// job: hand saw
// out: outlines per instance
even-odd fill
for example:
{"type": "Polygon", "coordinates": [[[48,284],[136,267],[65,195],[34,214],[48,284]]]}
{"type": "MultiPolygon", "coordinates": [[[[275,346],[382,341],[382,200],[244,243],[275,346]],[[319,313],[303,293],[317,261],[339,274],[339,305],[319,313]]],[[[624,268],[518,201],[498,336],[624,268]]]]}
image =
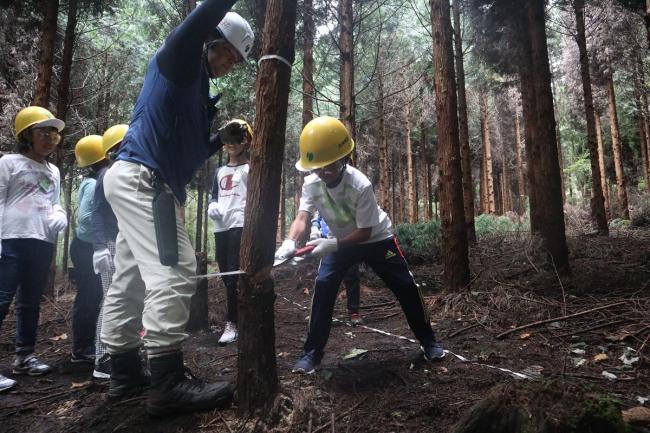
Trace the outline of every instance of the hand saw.
{"type": "MultiPolygon", "coordinates": [[[[274,268],[279,266],[295,258],[303,256],[309,253],[314,250],[315,246],[311,245],[298,249],[291,255],[287,257],[275,258],[274,262],[272,267],[274,268]]],[[[189,279],[195,279],[217,277],[223,276],[245,274],[246,272],[242,270],[238,270],[234,271],[220,272],[193,276],[189,279]]]]}

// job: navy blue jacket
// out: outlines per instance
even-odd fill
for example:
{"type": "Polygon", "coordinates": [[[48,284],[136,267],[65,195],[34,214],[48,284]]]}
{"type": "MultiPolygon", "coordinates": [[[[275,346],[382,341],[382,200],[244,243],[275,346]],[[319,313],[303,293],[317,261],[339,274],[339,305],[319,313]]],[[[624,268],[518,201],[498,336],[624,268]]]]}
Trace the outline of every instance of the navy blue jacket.
{"type": "Polygon", "coordinates": [[[97,250],[107,248],[107,241],[115,242],[118,231],[118,226],[116,217],[105,196],[103,184],[104,175],[108,169],[108,166],[99,169],[95,186],[92,212],[92,229],[94,249],[97,250]]]}
{"type": "Polygon", "coordinates": [[[142,89],[137,99],[127,133],[116,159],[140,163],[153,170],[165,181],[181,204],[186,200],[185,188],[204,161],[222,146],[217,134],[210,139],[208,113],[209,77],[203,58],[203,44],[236,0],[206,0],[173,30],[149,63],[142,89]]]}

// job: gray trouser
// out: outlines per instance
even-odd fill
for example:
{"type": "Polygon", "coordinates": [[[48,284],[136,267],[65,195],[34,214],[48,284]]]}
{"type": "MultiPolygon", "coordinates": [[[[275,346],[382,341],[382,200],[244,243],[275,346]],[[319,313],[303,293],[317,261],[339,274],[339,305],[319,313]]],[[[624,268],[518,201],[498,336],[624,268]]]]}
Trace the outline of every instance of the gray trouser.
{"type": "Polygon", "coordinates": [[[189,317],[190,300],[195,291],[195,283],[188,278],[196,273],[196,257],[181,217],[181,206],[176,202],[176,215],[179,259],[177,266],[165,266],[160,263],[158,252],[153,218],[152,203],[155,193],[152,183],[152,171],[141,165],[124,161],[116,161],[106,174],[104,180],[106,198],[117,217],[119,232],[116,240],[115,273],[104,302],[101,341],[106,344],[110,354],[123,352],[138,347],[141,341],[140,330],[144,327],[145,333],[143,340],[147,349],[152,350],[178,347],[187,337],[185,327],[189,317]]]}

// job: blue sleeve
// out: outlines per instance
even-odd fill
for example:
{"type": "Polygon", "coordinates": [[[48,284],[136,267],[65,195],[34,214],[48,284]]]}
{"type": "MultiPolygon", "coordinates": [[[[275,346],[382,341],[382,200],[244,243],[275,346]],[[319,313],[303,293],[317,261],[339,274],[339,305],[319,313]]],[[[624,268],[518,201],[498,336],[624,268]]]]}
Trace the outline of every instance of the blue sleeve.
{"type": "Polygon", "coordinates": [[[87,179],[82,182],[79,193],[79,201],[77,213],[77,225],[81,227],[86,226],[90,227],[91,221],[91,215],[93,204],[94,191],[96,183],[95,179],[87,179]]]}
{"type": "Polygon", "coordinates": [[[212,185],[211,198],[210,202],[218,202],[218,195],[219,191],[218,178],[219,169],[218,167],[214,174],[213,181],[212,185]]]}
{"type": "Polygon", "coordinates": [[[186,17],[184,21],[171,32],[156,55],[158,65],[163,74],[174,83],[182,85],[192,82],[198,76],[202,63],[203,43],[215,29],[217,25],[231,8],[236,0],[206,0],[186,17]]]}

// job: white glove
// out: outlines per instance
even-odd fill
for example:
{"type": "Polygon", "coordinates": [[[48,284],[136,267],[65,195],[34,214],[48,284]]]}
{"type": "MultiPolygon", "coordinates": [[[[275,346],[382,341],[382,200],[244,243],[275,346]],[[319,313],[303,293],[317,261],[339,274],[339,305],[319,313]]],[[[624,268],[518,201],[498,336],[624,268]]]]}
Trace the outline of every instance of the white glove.
{"type": "Polygon", "coordinates": [[[218,209],[218,203],[216,202],[210,202],[208,206],[208,215],[211,219],[215,220],[223,218],[222,217],[222,216],[218,209]]]}
{"type": "Polygon", "coordinates": [[[107,247],[93,252],[93,269],[96,274],[101,274],[106,272],[110,272],[111,267],[112,263],[112,257],[110,252],[107,247]]]}
{"type": "Polygon", "coordinates": [[[316,226],[312,226],[309,238],[310,241],[321,238],[321,233],[318,227],[316,226]]]}
{"type": "Polygon", "coordinates": [[[49,215],[48,220],[48,226],[50,230],[56,233],[63,231],[68,226],[67,217],[65,211],[58,205],[53,205],[52,211],[49,215]]]}
{"type": "Polygon", "coordinates": [[[338,250],[338,240],[335,238],[319,238],[306,243],[306,246],[315,246],[314,250],[307,255],[310,257],[323,257],[335,252],[338,250]]]}
{"type": "Polygon", "coordinates": [[[296,250],[296,244],[295,240],[289,239],[285,239],[282,244],[278,249],[275,254],[275,259],[281,259],[288,258],[293,256],[296,250]]]}

